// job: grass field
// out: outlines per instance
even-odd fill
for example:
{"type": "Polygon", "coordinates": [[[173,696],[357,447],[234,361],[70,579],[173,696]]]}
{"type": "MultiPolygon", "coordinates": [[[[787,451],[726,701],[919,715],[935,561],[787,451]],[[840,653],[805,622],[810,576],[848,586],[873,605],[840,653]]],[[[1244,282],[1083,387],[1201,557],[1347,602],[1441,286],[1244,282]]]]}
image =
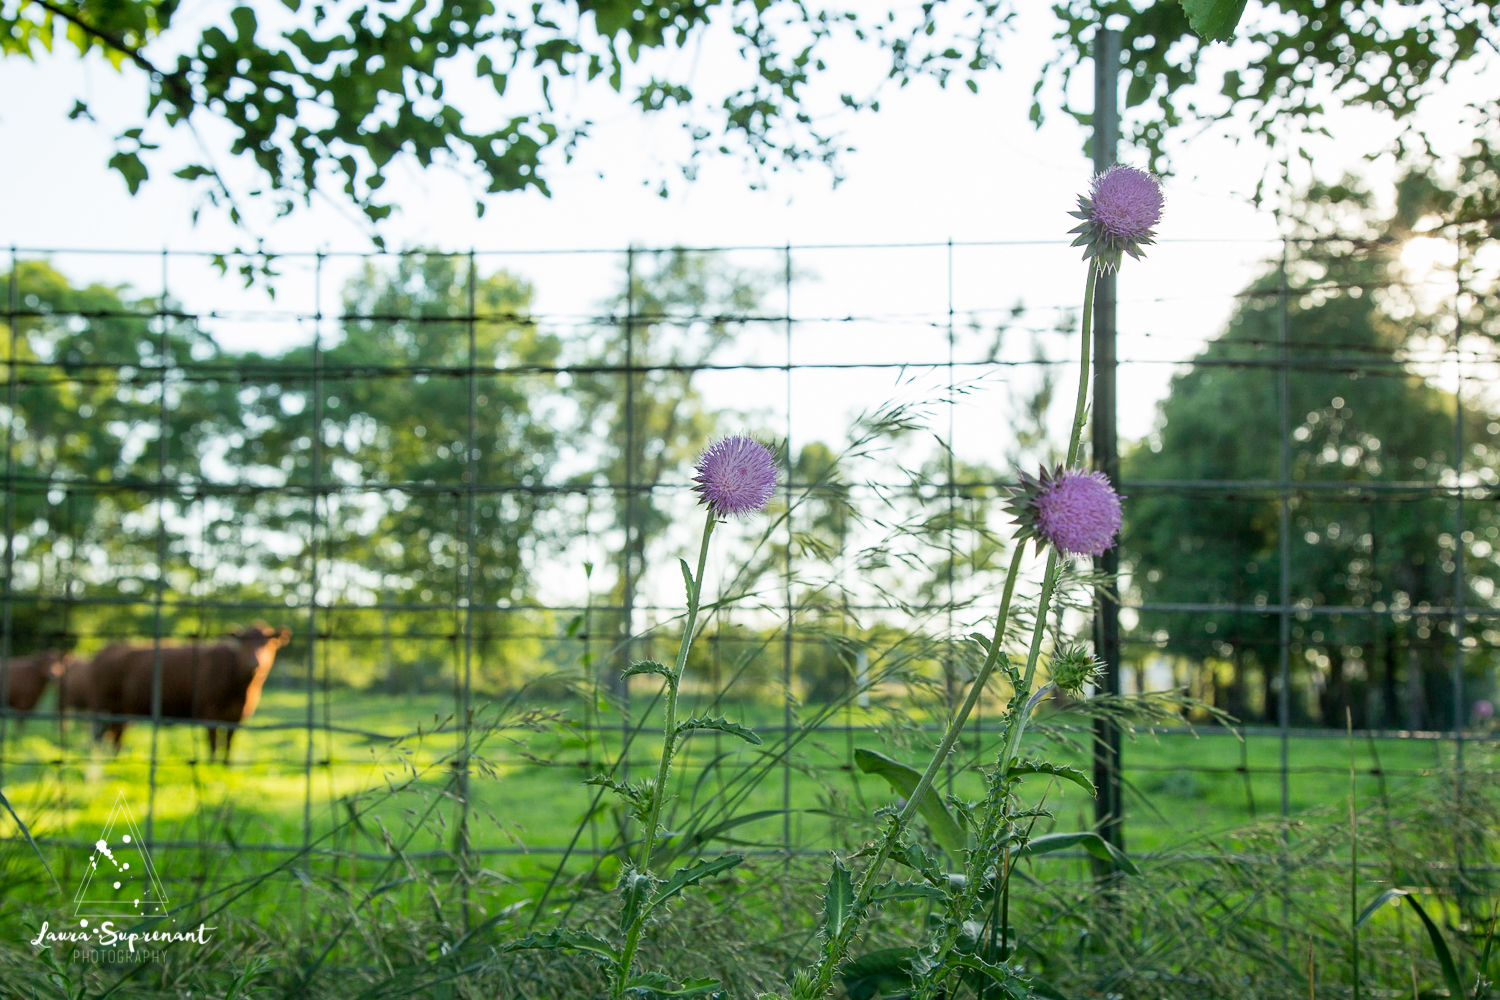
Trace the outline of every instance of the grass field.
{"type": "MultiPolygon", "coordinates": [[[[153,744],[151,725],[131,725],[118,758],[93,748],[85,726],[34,720],[6,729],[3,787],[38,839],[59,884],[54,888],[29,848],[0,819],[0,997],[10,976],[33,985],[37,997],[117,996],[129,999],[228,995],[240,971],[259,967],[286,997],[444,1000],[519,996],[575,999],[599,995],[597,969],[586,960],[506,951],[530,932],[563,926],[609,935],[618,910],[619,845],[635,837],[610,793],[583,782],[619,760],[623,738],[617,715],[598,730],[580,724],[595,707],[576,699],[521,705],[477,699],[466,797],[451,696],[395,697],[338,690],[316,700],[309,743],[306,693],[274,691],[236,742],[232,765],[209,764],[202,729],[164,725],[153,744]],[[86,955],[74,985],[58,989],[28,942],[45,920],[58,927],[79,917],[70,901],[112,808],[123,791],[141,828],[151,816],[151,855],[177,922],[218,927],[215,948],[115,966],[86,955]],[[461,941],[463,989],[451,985],[461,966],[443,948],[461,941]]],[[[1351,745],[1336,734],[1291,739],[1290,830],[1280,828],[1279,738],[1208,730],[1137,733],[1125,743],[1126,841],[1140,873],[1104,893],[1084,855],[1061,853],[1028,859],[1014,892],[1031,962],[1075,996],[1139,999],[1308,995],[1347,996],[1350,897],[1366,903],[1391,885],[1414,886],[1472,973],[1490,921],[1494,861],[1495,744],[1473,740],[1465,746],[1466,787],[1456,786],[1451,741],[1355,739],[1361,867],[1352,868],[1347,823],[1351,745]],[[1300,955],[1278,955],[1291,933],[1300,955]]],[[[933,735],[892,712],[839,711],[785,744],[780,704],[723,704],[723,715],[756,728],[764,742],[757,747],[720,732],[693,737],[673,773],[675,801],[661,873],[689,852],[749,854],[734,872],[673,905],[678,917],[652,924],[651,967],[719,976],[736,998],[754,997],[804,960],[817,939],[830,848],[848,857],[896,798],[884,781],[850,766],[858,747],[921,765],[933,735]]],[[[1414,979],[1436,984],[1441,972],[1405,908],[1381,910],[1365,928],[1365,983],[1398,997],[1414,979]]],[[[1078,786],[1033,776],[1023,796],[1050,809],[1033,834],[1088,828],[1094,803],[1078,786]]],[[[945,783],[960,798],[977,798],[997,738],[993,718],[969,733],[945,783]]],[[[1032,730],[1050,758],[1086,767],[1087,718],[1043,713],[1032,730]]],[[[922,935],[930,903],[887,904],[860,948],[904,947],[922,935]]],[[[640,780],[655,764],[657,718],[645,696],[635,706],[648,723],[615,777],[640,780]]]]}
{"type": "MultiPolygon", "coordinates": [[[[268,864],[307,844],[346,854],[351,873],[366,854],[440,852],[456,843],[461,807],[447,789],[461,736],[453,731],[451,697],[395,697],[340,691],[315,707],[317,719],[339,729],[306,734],[306,695],[269,692],[251,730],[238,734],[232,765],[208,764],[202,729],[166,725],[158,735],[153,792],[150,724],[131,726],[118,758],[92,747],[82,724],[73,723],[60,744],[56,725],[36,720],[8,731],[4,774],[6,791],[63,875],[97,835],[121,790],[144,830],[147,820],[165,882],[201,870],[200,846],[238,846],[247,865],[268,864]],[[357,826],[347,823],[351,804],[368,810],[357,826]]],[[[787,841],[802,852],[841,848],[859,840],[875,810],[895,799],[885,782],[850,766],[855,746],[875,749],[920,766],[927,755],[925,734],[882,730],[870,713],[843,713],[799,742],[783,759],[780,706],[754,703],[725,707],[724,713],[762,730],[765,744],[756,748],[719,733],[696,738],[676,769],[675,824],[703,826],[762,813],[725,830],[722,840],[753,851],[779,851],[787,841]]],[[[481,707],[469,793],[468,844],[497,877],[522,883],[549,875],[563,849],[574,843],[579,859],[615,839],[620,821],[609,796],[591,813],[601,791],[582,782],[618,758],[622,739],[618,719],[593,733],[576,725],[580,704],[537,705],[546,714],[532,730],[485,728],[496,719],[481,707]]],[[[1175,850],[1280,813],[1279,738],[1202,732],[1139,733],[1125,744],[1126,843],[1133,853],[1175,850]]],[[[1367,810],[1402,794],[1412,782],[1431,789],[1452,761],[1453,744],[1435,740],[1355,740],[1358,800],[1367,810]]],[[[1290,814],[1313,824],[1346,811],[1351,747],[1344,739],[1302,736],[1291,739],[1290,814]]],[[[1055,830],[1086,829],[1093,821],[1093,802],[1076,786],[1033,780],[1029,792],[1046,798],[1055,830]]],[[[993,730],[981,727],[969,737],[946,786],[962,797],[978,797],[983,783],[975,765],[993,759],[993,730]]],[[[653,766],[658,739],[654,716],[630,750],[628,776],[639,779],[653,766]]],[[[1466,767],[1492,767],[1493,745],[1469,743],[1466,767]]],[[[1090,763],[1075,749],[1073,762],[1087,771],[1090,763]]]]}

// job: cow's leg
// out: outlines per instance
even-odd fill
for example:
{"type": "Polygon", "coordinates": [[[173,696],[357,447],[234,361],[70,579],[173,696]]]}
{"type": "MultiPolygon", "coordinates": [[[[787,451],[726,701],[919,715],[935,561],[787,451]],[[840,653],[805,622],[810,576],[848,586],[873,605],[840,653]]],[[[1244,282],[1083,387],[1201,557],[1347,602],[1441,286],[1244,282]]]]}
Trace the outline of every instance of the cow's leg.
{"type": "Polygon", "coordinates": [[[230,756],[230,748],[235,729],[231,727],[226,727],[224,731],[224,764],[228,767],[230,756]]]}
{"type": "Polygon", "coordinates": [[[125,727],[125,723],[113,723],[108,726],[107,732],[113,745],[112,749],[116,756],[120,753],[123,734],[125,727]]]}

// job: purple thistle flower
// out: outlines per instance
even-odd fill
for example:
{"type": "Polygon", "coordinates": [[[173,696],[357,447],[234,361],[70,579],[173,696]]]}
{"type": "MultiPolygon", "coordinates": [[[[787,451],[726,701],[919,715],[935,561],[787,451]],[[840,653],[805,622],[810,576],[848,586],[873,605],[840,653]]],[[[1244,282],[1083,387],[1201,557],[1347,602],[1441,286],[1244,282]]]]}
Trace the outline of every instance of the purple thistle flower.
{"type": "Polygon", "coordinates": [[[1037,532],[1066,554],[1100,555],[1112,546],[1121,525],[1121,507],[1119,499],[1103,473],[1069,470],[1056,479],[1051,488],[1037,497],[1037,532]]]}
{"type": "Polygon", "coordinates": [[[1102,473],[1059,468],[1052,470],[1044,469],[1038,478],[1021,473],[1019,487],[1009,508],[1020,524],[1019,539],[1036,538],[1040,544],[1053,544],[1062,555],[1099,555],[1111,547],[1121,526],[1121,506],[1119,497],[1102,473]]]}
{"type": "Polygon", "coordinates": [[[738,435],[722,439],[705,449],[695,466],[696,470],[694,491],[716,517],[744,516],[764,510],[774,494],[777,481],[777,469],[775,457],[770,448],[750,436],[738,435]]]}
{"type": "Polygon", "coordinates": [[[1078,235],[1073,246],[1085,246],[1084,258],[1097,257],[1106,270],[1117,269],[1125,252],[1138,259],[1143,256],[1141,248],[1154,243],[1155,228],[1162,215],[1163,197],[1159,181],[1154,175],[1131,167],[1116,165],[1092,179],[1089,196],[1079,198],[1079,209],[1069,214],[1084,221],[1070,232],[1078,235]]]}

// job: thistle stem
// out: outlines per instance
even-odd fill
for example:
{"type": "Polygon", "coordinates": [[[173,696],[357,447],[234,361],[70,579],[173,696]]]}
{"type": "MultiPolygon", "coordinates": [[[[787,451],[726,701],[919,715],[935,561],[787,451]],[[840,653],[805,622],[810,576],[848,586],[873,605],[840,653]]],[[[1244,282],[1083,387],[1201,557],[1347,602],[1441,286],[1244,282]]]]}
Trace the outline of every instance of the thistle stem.
{"type": "MultiPolygon", "coordinates": [[[[1091,339],[1096,285],[1101,269],[1096,259],[1090,266],[1086,282],[1083,312],[1081,323],[1080,370],[1076,406],[1065,466],[1070,468],[1077,463],[1081,442],[1081,434],[1087,409],[1091,354],[1091,339]]],[[[1030,695],[1045,630],[1046,618],[1057,580],[1058,558],[1056,547],[1052,546],[1049,551],[1027,662],[1020,689],[1023,698],[1030,695]]],[[[1021,717],[1008,720],[1005,743],[999,765],[1007,773],[1014,761],[1030,713],[1021,711],[1021,717]]],[[[1018,699],[1017,705],[1023,708],[1028,703],[1018,699]]]]}
{"type": "MultiPolygon", "coordinates": [[[[876,878],[898,843],[902,832],[923,801],[979,699],[1000,658],[1010,606],[1024,553],[1024,544],[1016,546],[1007,574],[993,636],[984,662],[971,685],[964,702],[950,724],[914,790],[899,814],[891,823],[876,857],[863,873],[853,910],[857,915],[867,905],[875,887],[876,878]]],[[[853,933],[855,922],[851,922],[839,939],[830,942],[817,972],[818,997],[827,993],[834,971],[841,960],[853,933]]]]}
{"type": "MultiPolygon", "coordinates": [[[[1050,546],[1048,553],[1035,623],[1030,641],[1025,671],[1012,703],[1012,713],[1006,722],[1005,737],[998,763],[997,783],[1002,786],[1018,757],[1021,739],[1029,719],[1032,700],[1031,695],[1045,631],[1047,612],[1057,583],[1059,560],[1056,546],[1050,546]]],[[[1080,372],[1077,400],[1065,467],[1072,467],[1077,461],[1083,423],[1087,410],[1091,349],[1092,317],[1096,283],[1101,268],[1095,262],[1089,269],[1085,292],[1084,309],[1081,325],[1080,372]]],[[[958,935],[951,930],[930,960],[940,966],[956,940],[958,935]]],[[[935,983],[929,982],[919,996],[930,996],[935,983]]],[[[1006,886],[996,885],[997,895],[1008,890],[1008,878],[1006,886]]]]}
{"type": "MultiPolygon", "coordinates": [[[[848,921],[839,935],[828,941],[817,967],[811,997],[825,997],[832,985],[832,976],[844,955],[876,886],[881,869],[892,854],[907,824],[918,810],[978,700],[1000,657],[1012,597],[1025,547],[1024,541],[1017,544],[1008,573],[993,638],[984,664],[973,683],[962,707],[951,723],[918,782],[899,814],[891,821],[874,860],[863,872],[853,908],[854,919],[848,921]]],[[[1029,714],[1026,710],[1044,635],[1046,616],[1058,577],[1058,557],[1055,545],[1049,551],[1025,672],[1019,687],[1012,716],[1007,719],[1005,744],[999,764],[1002,782],[1013,763],[1029,714]]],[[[1099,266],[1097,260],[1091,264],[1086,282],[1081,331],[1079,385],[1066,462],[1069,468],[1077,461],[1088,398],[1093,310],[1099,266]]]]}
{"type": "MultiPolygon", "coordinates": [[[[689,587],[687,613],[674,667],[667,681],[667,696],[665,705],[662,750],[655,782],[651,788],[640,855],[637,867],[638,873],[649,876],[651,872],[651,858],[655,846],[657,830],[665,800],[670,767],[678,739],[676,711],[680,685],[693,639],[700,607],[703,581],[710,541],[716,521],[715,513],[710,509],[706,519],[696,571],[689,587]]],[[[626,942],[620,954],[615,992],[616,997],[622,996],[628,983],[643,926],[650,907],[643,905],[627,930],[626,942]]]]}

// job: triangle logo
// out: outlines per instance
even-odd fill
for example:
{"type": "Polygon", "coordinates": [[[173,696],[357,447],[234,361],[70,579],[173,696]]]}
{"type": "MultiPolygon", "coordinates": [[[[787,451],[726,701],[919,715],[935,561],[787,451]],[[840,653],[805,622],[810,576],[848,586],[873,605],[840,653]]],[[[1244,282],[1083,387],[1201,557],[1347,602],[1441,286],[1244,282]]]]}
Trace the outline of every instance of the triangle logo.
{"type": "Polygon", "coordinates": [[[75,898],[75,916],[124,917],[158,916],[166,913],[168,902],[143,839],[131,813],[125,793],[121,791],[93,848],[75,898]]]}

